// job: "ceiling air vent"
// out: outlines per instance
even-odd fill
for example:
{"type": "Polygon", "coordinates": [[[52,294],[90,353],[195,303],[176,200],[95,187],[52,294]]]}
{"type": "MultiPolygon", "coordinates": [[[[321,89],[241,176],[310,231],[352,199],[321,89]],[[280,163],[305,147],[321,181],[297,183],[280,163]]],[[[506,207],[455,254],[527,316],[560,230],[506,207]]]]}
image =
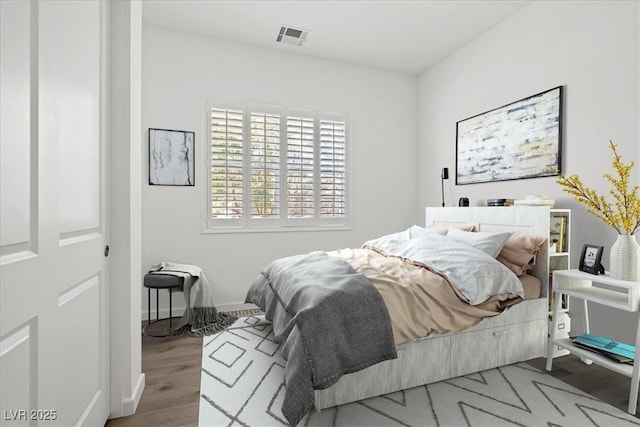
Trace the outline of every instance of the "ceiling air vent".
{"type": "Polygon", "coordinates": [[[282,26],[278,35],[276,41],[280,43],[295,45],[300,46],[304,43],[309,32],[309,31],[286,26],[282,26]]]}

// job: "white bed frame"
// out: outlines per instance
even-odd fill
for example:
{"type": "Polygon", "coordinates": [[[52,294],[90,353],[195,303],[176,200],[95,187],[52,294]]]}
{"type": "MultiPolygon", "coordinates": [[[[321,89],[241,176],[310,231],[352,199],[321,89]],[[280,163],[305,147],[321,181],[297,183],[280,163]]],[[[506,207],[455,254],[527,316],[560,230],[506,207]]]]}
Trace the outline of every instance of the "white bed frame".
{"type": "MultiPolygon", "coordinates": [[[[541,280],[541,298],[525,301],[509,308],[497,316],[485,319],[475,326],[462,332],[453,334],[435,334],[420,340],[402,344],[397,347],[398,358],[380,363],[360,371],[343,376],[338,382],[329,388],[315,391],[315,406],[317,410],[364,399],[505,365],[545,356],[548,330],[548,260],[547,245],[543,245],[532,274],[541,280]]],[[[491,232],[510,231],[539,236],[548,236],[550,219],[549,207],[473,207],[445,208],[426,208],[426,226],[456,227],[473,224],[477,230],[491,232]]]]}

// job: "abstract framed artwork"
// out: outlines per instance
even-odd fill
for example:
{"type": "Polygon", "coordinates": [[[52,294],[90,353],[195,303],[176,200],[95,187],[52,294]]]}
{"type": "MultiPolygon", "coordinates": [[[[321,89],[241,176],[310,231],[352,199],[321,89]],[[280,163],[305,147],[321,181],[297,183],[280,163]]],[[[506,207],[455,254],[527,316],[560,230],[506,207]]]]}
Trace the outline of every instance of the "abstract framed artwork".
{"type": "Polygon", "coordinates": [[[194,162],[195,132],[149,128],[149,185],[156,185],[181,186],[195,186],[194,162]]]}
{"type": "Polygon", "coordinates": [[[456,185],[552,176],[561,174],[562,123],[563,87],[560,86],[457,122],[456,127],[456,185]]]}

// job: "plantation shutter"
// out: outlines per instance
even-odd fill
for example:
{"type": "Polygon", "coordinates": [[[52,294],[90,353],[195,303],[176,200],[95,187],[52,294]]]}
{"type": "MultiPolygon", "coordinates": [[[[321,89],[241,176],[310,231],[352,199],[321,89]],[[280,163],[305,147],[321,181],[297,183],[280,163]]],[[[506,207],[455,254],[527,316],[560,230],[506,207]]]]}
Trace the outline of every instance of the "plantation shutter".
{"type": "Polygon", "coordinates": [[[344,218],[346,215],[346,123],[342,121],[320,120],[319,128],[320,156],[320,218],[344,218]]]}
{"type": "Polygon", "coordinates": [[[251,119],[251,218],[279,218],[280,214],[280,118],[279,114],[252,112],[251,119]]]}
{"type": "Polygon", "coordinates": [[[243,194],[243,110],[211,108],[211,216],[215,219],[241,219],[244,213],[243,194]]]}
{"type": "Polygon", "coordinates": [[[287,194],[287,218],[314,218],[315,211],[314,170],[314,118],[290,116],[287,119],[287,194]]]}
{"type": "Polygon", "coordinates": [[[209,106],[210,132],[211,185],[208,191],[210,204],[206,220],[208,229],[250,230],[273,230],[295,227],[299,229],[327,226],[343,227],[348,224],[348,177],[347,122],[343,114],[313,111],[261,104],[224,103],[209,106]]]}

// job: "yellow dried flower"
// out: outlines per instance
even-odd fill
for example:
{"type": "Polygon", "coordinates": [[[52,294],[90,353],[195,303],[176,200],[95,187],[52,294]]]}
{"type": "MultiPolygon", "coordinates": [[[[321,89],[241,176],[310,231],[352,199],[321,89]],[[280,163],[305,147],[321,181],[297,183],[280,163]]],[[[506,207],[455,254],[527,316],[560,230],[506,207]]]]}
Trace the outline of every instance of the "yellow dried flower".
{"type": "Polygon", "coordinates": [[[610,140],[610,147],[614,156],[612,164],[617,174],[617,178],[607,172],[604,176],[614,187],[609,191],[615,202],[611,204],[594,190],[584,186],[578,175],[564,176],[558,178],[556,182],[562,186],[562,190],[570,194],[580,203],[587,207],[588,212],[599,218],[607,225],[613,228],[620,234],[627,234],[632,235],[640,229],[640,207],[639,186],[635,185],[629,188],[631,175],[635,162],[627,164],[622,163],[621,157],[617,152],[617,146],[610,140]]]}

